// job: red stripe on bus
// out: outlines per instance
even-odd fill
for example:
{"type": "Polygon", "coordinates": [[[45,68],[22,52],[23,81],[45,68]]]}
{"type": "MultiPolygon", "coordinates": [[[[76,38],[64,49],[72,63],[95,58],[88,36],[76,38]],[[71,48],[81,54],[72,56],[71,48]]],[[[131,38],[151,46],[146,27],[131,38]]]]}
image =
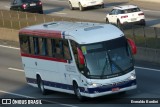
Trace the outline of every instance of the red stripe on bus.
{"type": "Polygon", "coordinates": [[[38,59],[48,60],[53,61],[60,62],[67,63],[67,60],[62,59],[58,58],[47,57],[45,56],[34,55],[23,53],[21,53],[21,56],[26,57],[38,59]]]}
{"type": "Polygon", "coordinates": [[[23,29],[19,31],[19,34],[24,34],[29,35],[36,36],[40,37],[39,36],[43,37],[47,37],[58,38],[62,38],[61,31],[45,30],[31,30],[27,29],[23,29]]]}

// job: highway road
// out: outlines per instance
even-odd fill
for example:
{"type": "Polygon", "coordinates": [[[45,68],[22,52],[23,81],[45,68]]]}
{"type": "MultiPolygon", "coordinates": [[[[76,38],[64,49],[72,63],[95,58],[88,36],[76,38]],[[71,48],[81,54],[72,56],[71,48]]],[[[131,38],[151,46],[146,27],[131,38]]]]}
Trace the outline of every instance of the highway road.
{"type": "MultiPolygon", "coordinates": [[[[134,4],[139,6],[144,12],[146,16],[147,24],[147,26],[153,26],[160,27],[160,13],[159,4],[155,3],[138,2],[127,0],[104,0],[105,6],[105,8],[101,9],[103,8],[94,7],[96,8],[89,8],[82,12],[77,9],[78,10],[70,10],[68,4],[68,0],[40,0],[44,3],[43,4],[44,13],[47,14],[54,16],[69,17],[81,19],[93,20],[101,22],[105,22],[105,18],[106,14],[107,13],[111,10],[113,6],[115,6],[127,4],[134,4]]],[[[10,4],[10,0],[1,0],[0,3],[0,9],[4,9],[9,10],[10,4]]]]}
{"type": "MultiPolygon", "coordinates": [[[[61,106],[66,107],[64,106],[71,107],[79,107],[81,106],[86,107],[91,106],[98,107],[103,107],[107,105],[112,106],[110,107],[121,106],[128,106],[126,105],[110,104],[110,105],[107,103],[115,103],[115,100],[111,100],[110,98],[127,98],[125,99],[134,98],[160,98],[160,87],[159,83],[160,79],[160,66],[155,65],[148,63],[138,62],[137,60],[136,65],[136,71],[138,87],[137,89],[129,91],[125,94],[118,94],[101,97],[99,99],[101,100],[95,99],[89,99],[84,103],[88,104],[84,104],[78,101],[73,95],[51,91],[48,95],[43,96],[38,89],[27,85],[21,61],[20,55],[19,48],[11,47],[9,47],[5,45],[0,45],[0,98],[36,98],[34,99],[43,98],[48,98],[47,101],[53,103],[57,103],[53,105],[55,106],[61,106]],[[68,104],[64,104],[64,101],[67,101],[68,104]],[[53,99],[48,99],[51,98],[53,99]]],[[[154,107],[150,104],[146,105],[140,104],[141,105],[136,105],[136,107],[144,107],[154,107]]],[[[12,107],[15,105],[0,105],[0,107],[12,107]]],[[[157,107],[160,105],[155,104],[153,105],[157,107]]],[[[53,106],[51,105],[45,105],[48,107],[53,106]]],[[[131,107],[133,106],[135,107],[135,104],[134,105],[130,105],[131,107]]]]}
{"type": "MultiPolygon", "coordinates": [[[[88,104],[84,104],[80,102],[79,103],[73,95],[56,92],[49,92],[49,94],[45,96],[41,95],[40,91],[36,88],[27,85],[21,61],[19,49],[18,48],[10,47],[4,45],[0,45],[0,98],[49,98],[45,100],[49,101],[47,102],[56,103],[53,105],[47,105],[47,107],[54,106],[60,107],[58,106],[66,107],[64,106],[71,107],[82,107],[80,106],[86,107],[90,106],[97,107],[104,107],[108,106],[113,107],[119,106],[120,107],[128,106],[127,104],[123,105],[115,104],[107,104],[110,103],[114,103],[115,101],[116,100],[111,100],[107,101],[106,99],[113,98],[127,98],[125,99],[134,98],[160,98],[160,84],[159,86],[160,78],[160,66],[151,64],[152,63],[147,63],[136,61],[136,69],[138,88],[134,90],[129,91],[124,95],[114,94],[116,95],[113,95],[105,96],[99,99],[102,101],[100,101],[96,99],[92,99],[87,101],[88,104]],[[64,100],[69,100],[70,104],[64,104],[64,100]],[[48,99],[51,98],[53,99],[48,99]],[[97,104],[94,103],[96,102],[97,104]]],[[[126,4],[128,0],[120,0],[124,2],[115,2],[115,0],[112,0],[113,2],[110,0],[105,0],[105,7],[104,9],[96,8],[90,8],[85,11],[82,12],[78,10],[72,10],[74,11],[69,10],[68,3],[67,5],[67,0],[42,0],[44,6],[44,10],[45,14],[46,14],[65,17],[72,17],[77,18],[94,20],[103,22],[106,20],[104,20],[106,12],[110,11],[112,7],[113,6],[126,4]]],[[[157,7],[159,7],[155,4],[154,3],[150,4],[138,4],[142,9],[145,13],[147,21],[147,26],[159,26],[160,28],[160,12],[157,7]],[[152,5],[151,7],[149,6],[152,5]]],[[[5,9],[9,10],[10,0],[0,0],[0,9],[5,9]]],[[[153,107],[153,105],[149,104],[145,105],[143,104],[138,105],[134,104],[135,105],[128,105],[131,107],[153,107]]],[[[15,105],[0,105],[0,107],[12,107],[15,105]]],[[[159,105],[154,104],[154,106],[159,107],[159,105]]],[[[14,106],[17,107],[17,105],[14,106]]],[[[45,105],[40,105],[43,106],[45,105]]]]}

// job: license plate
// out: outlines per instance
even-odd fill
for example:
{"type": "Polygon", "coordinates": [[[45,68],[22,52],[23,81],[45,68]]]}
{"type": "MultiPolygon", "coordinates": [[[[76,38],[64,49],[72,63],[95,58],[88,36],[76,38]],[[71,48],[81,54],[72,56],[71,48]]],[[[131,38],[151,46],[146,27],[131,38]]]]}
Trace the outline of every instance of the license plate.
{"type": "Polygon", "coordinates": [[[34,3],[30,4],[30,6],[37,6],[35,5],[37,4],[34,3]]]}
{"type": "Polygon", "coordinates": [[[131,21],[136,21],[137,19],[136,18],[132,18],[131,21]]]}
{"type": "Polygon", "coordinates": [[[112,92],[115,92],[121,90],[118,88],[112,88],[112,92]]]}

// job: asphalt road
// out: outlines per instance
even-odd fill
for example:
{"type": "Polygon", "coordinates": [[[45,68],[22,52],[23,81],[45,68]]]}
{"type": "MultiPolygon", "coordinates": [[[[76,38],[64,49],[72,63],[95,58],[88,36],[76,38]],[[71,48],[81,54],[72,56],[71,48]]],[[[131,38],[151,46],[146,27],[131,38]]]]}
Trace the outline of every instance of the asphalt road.
{"type": "MultiPolygon", "coordinates": [[[[69,17],[82,19],[93,20],[103,22],[105,22],[105,18],[106,14],[107,13],[111,10],[113,6],[115,6],[127,4],[134,4],[139,6],[144,12],[146,17],[147,25],[148,26],[155,26],[160,27],[160,13],[159,4],[155,3],[137,2],[129,0],[104,0],[105,6],[106,7],[102,9],[102,8],[95,7],[93,8],[89,8],[82,12],[77,9],[78,10],[70,10],[68,4],[68,0],[40,0],[44,3],[43,4],[44,13],[47,14],[54,16],[69,17]]],[[[10,0],[1,0],[0,3],[0,9],[4,9],[9,10],[10,4],[10,0]]]]}
{"type": "MultiPolygon", "coordinates": [[[[57,103],[53,105],[56,106],[78,107],[82,106],[84,107],[93,106],[97,107],[101,106],[103,107],[107,105],[112,107],[119,106],[127,106],[129,105],[119,104],[113,104],[116,103],[116,99],[112,100],[109,98],[120,98],[118,99],[127,98],[125,99],[134,98],[160,98],[160,87],[159,83],[160,79],[160,66],[154,65],[147,63],[139,62],[139,60],[136,64],[136,72],[137,76],[138,88],[134,90],[129,91],[125,94],[123,95],[118,94],[106,96],[94,99],[88,99],[85,103],[84,105],[84,102],[79,102],[73,95],[51,91],[48,95],[45,96],[41,95],[40,91],[36,88],[27,85],[21,62],[20,54],[18,49],[16,48],[11,48],[5,47],[2,45],[0,45],[0,98],[36,98],[34,99],[43,98],[48,98],[44,100],[46,100],[52,103],[57,103]],[[65,102],[63,101],[67,101],[68,104],[64,104],[65,102]],[[53,99],[48,99],[51,98],[53,99]],[[107,104],[110,103],[112,104],[107,104]]],[[[154,105],[148,104],[143,105],[145,104],[136,105],[136,104],[132,105],[130,104],[129,106],[143,107],[159,106],[160,104],[159,105],[155,104],[154,105]]],[[[11,106],[17,107],[17,105],[0,105],[0,106],[5,107],[13,107],[11,106]]],[[[47,107],[54,106],[48,104],[47,107]]],[[[43,106],[45,105],[40,105],[43,106]]]]}
{"type": "MultiPolygon", "coordinates": [[[[49,92],[49,95],[45,96],[41,95],[41,94],[37,88],[34,88],[26,84],[25,76],[23,71],[19,50],[10,48],[7,48],[0,46],[0,98],[24,98],[28,97],[37,98],[55,98],[53,99],[47,99],[47,101],[51,101],[51,103],[57,103],[53,105],[47,105],[47,107],[50,106],[60,106],[77,107],[84,106],[82,107],[94,106],[92,107],[102,106],[106,107],[107,106],[114,107],[118,106],[122,107],[126,106],[127,107],[128,105],[111,104],[107,104],[110,103],[114,103],[115,101],[116,100],[111,100],[107,101],[106,99],[111,98],[127,98],[125,99],[132,98],[160,98],[160,87],[159,83],[160,79],[160,66],[151,64],[152,63],[146,63],[137,61],[136,64],[136,72],[137,76],[138,88],[134,90],[128,91],[125,95],[121,95],[117,94],[115,95],[105,96],[101,98],[99,98],[103,100],[92,99],[87,101],[88,104],[84,104],[80,102],[77,102],[76,98],[73,95],[56,92],[49,92]],[[64,104],[64,100],[68,100],[72,103],[66,104],[64,104]],[[57,98],[59,98],[58,102],[57,98]],[[97,104],[94,103],[96,102],[97,104]]],[[[125,4],[129,0],[120,0],[123,1],[127,1],[125,2],[109,2],[112,0],[105,0],[105,7],[104,9],[96,8],[90,8],[83,12],[81,12],[78,10],[70,11],[68,5],[66,1],[68,0],[42,0],[44,6],[44,10],[45,14],[60,16],[88,19],[94,18],[94,20],[101,21],[103,22],[105,17],[106,12],[110,11],[112,7],[112,6],[125,4]]],[[[156,6],[150,7],[147,5],[153,5],[154,3],[150,4],[138,4],[142,9],[145,13],[147,21],[147,26],[160,26],[160,12],[156,6]]],[[[9,9],[10,0],[0,0],[0,9],[9,9]]],[[[129,105],[131,107],[138,107],[152,107],[154,106],[150,104],[144,105],[145,104],[141,104],[139,105],[129,105]]],[[[10,107],[15,106],[17,107],[17,105],[0,105],[0,107],[10,107]]],[[[160,106],[158,105],[153,105],[158,107],[160,106]]],[[[45,105],[40,105],[43,106],[45,105]]]]}

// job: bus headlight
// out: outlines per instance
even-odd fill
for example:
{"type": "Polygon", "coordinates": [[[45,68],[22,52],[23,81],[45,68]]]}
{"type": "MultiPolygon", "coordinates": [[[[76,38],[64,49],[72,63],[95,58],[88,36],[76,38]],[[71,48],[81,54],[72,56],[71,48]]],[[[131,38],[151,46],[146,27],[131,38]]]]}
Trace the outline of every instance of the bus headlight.
{"type": "Polygon", "coordinates": [[[102,85],[99,83],[91,83],[87,82],[87,83],[88,86],[97,87],[102,85]]]}
{"type": "Polygon", "coordinates": [[[92,86],[96,87],[101,86],[101,84],[95,83],[93,83],[92,86]]]}
{"type": "Polygon", "coordinates": [[[136,76],[133,72],[129,78],[129,80],[133,80],[136,79],[136,76]]]}

